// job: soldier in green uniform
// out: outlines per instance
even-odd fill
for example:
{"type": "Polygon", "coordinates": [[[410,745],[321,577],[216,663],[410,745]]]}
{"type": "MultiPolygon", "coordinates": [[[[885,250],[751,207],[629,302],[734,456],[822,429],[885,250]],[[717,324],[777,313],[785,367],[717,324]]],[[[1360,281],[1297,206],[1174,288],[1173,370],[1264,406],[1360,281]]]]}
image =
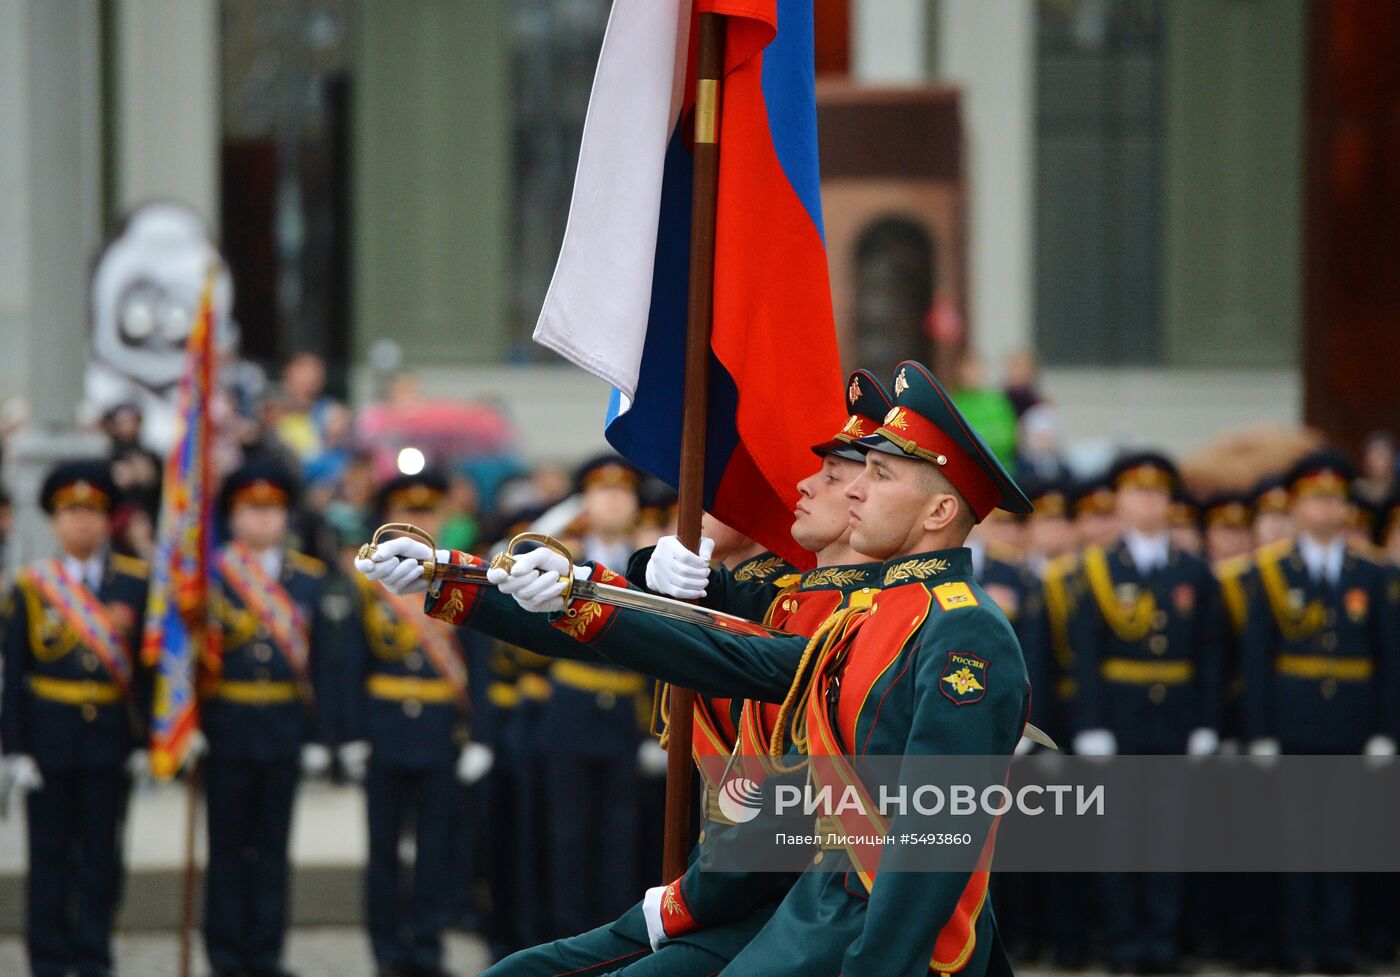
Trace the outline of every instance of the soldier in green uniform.
{"type": "MultiPolygon", "coordinates": [[[[669,537],[634,555],[628,572],[636,583],[673,597],[698,600],[707,606],[756,619],[795,633],[808,633],[852,594],[870,592],[875,570],[850,549],[845,485],[863,470],[854,441],[874,430],[891,405],[888,396],[873,376],[858,370],[846,385],[851,416],[831,440],[812,449],[822,460],[822,468],[799,484],[793,538],[817,555],[819,568],[803,575],[772,554],[759,554],[739,562],[732,571],[710,566],[669,537]]],[[[667,930],[659,916],[663,888],[657,887],[615,923],[511,956],[489,972],[495,977],[573,973],[584,975],[618,970],[632,977],[650,973],[711,975],[745,945],[774,912],[793,877],[769,873],[718,873],[705,870],[712,848],[724,844],[732,827],[712,799],[704,805],[707,820],[688,872],[667,888],[692,911],[683,921],[673,917],[667,930]]],[[[703,775],[714,777],[716,759],[736,749],[750,757],[766,754],[776,714],[776,705],[734,701],[725,696],[698,698],[693,748],[703,775]]],[[[522,619],[516,603],[489,589],[469,613],[471,626],[498,632],[504,624],[519,639],[523,624],[545,633],[534,635],[530,646],[557,652],[561,633],[533,615],[522,619]]],[[[447,587],[429,603],[430,612],[442,613],[462,591],[447,587]]]]}
{"type": "MultiPolygon", "coordinates": [[[[777,700],[800,715],[809,749],[839,766],[845,755],[1010,755],[1024,730],[1030,696],[1025,667],[1013,630],[990,596],[975,583],[964,542],[971,527],[995,507],[1029,511],[1025,497],[925,366],[905,361],[894,375],[895,406],[872,436],[863,439],[866,469],[847,487],[854,547],[881,560],[881,591],[862,607],[849,608],[822,625],[822,640],[734,635],[584,600],[564,604],[562,574],[611,583],[623,580],[603,566],[569,567],[550,550],[525,555],[510,572],[490,571],[526,609],[551,611],[554,628],[631,667],[707,694],[777,700]]],[[[820,851],[819,864],[802,873],[773,917],[723,971],[731,975],[888,975],[917,977],[931,970],[975,974],[1010,972],[987,900],[992,821],[979,821],[973,843],[982,856],[976,869],[938,873],[907,871],[913,852],[899,838],[904,818],[894,817],[877,859],[864,849],[820,851]]],[[[484,602],[482,593],[458,591],[458,600],[484,602]]],[[[685,908],[663,902],[663,918],[685,908]]]]}

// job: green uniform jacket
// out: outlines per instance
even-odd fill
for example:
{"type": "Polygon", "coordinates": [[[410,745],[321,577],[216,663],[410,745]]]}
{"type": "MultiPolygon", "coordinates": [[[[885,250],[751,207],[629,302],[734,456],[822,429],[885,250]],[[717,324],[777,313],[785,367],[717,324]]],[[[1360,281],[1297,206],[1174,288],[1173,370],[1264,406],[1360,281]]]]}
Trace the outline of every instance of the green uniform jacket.
{"type": "MultiPolygon", "coordinates": [[[[425,612],[457,625],[474,629],[508,643],[547,656],[594,662],[610,662],[589,645],[578,642],[551,625],[545,616],[525,613],[515,601],[492,588],[449,583],[427,598],[425,612]]],[[[791,877],[770,873],[754,876],[713,876],[695,898],[703,927],[676,940],[731,959],[767,921],[791,883],[791,877]]],[[[800,577],[788,563],[770,554],[763,554],[742,563],[732,571],[719,567],[712,570],[704,606],[754,620],[764,619],[780,596],[798,588],[800,577]]],[[[619,936],[645,945],[649,939],[640,901],[609,927],[619,936]]],[[[636,586],[642,586],[652,549],[648,548],[634,554],[627,572],[636,586]]],[[[831,579],[854,586],[855,574],[839,573],[819,578],[813,590],[829,592],[831,579]]],[[[691,850],[689,865],[703,864],[703,843],[720,839],[708,828],[701,845],[691,850]]],[[[729,696],[713,702],[716,712],[729,713],[729,696]]],[[[472,560],[466,554],[454,553],[453,562],[464,563],[472,560]]]]}
{"type": "MultiPolygon", "coordinates": [[[[744,825],[707,820],[685,874],[670,887],[678,893],[692,929],[673,937],[672,942],[692,944],[732,960],[770,920],[798,877],[797,873],[720,871],[713,868],[717,860],[723,864],[723,850],[730,846],[744,846],[744,837],[769,837],[777,830],[811,832],[811,818],[794,828],[792,816],[779,818],[767,813],[744,825]]],[[[799,635],[810,634],[831,614],[845,606],[854,593],[873,594],[880,566],[873,564],[824,567],[806,573],[782,590],[764,615],[770,624],[799,635]]],[[[806,779],[801,773],[784,778],[784,782],[800,784],[806,779]]],[[[767,722],[770,726],[777,706],[768,705],[767,722]]],[[[789,745],[788,763],[800,758],[789,745]]],[[[765,789],[773,789],[776,779],[765,780],[765,789]]]]}
{"type": "MultiPolygon", "coordinates": [[[[950,549],[886,562],[868,620],[857,630],[845,663],[835,721],[845,749],[854,755],[1010,755],[1022,731],[1029,699],[1025,664],[1012,628],[990,597],[974,583],[967,549],[950,549]],[[975,689],[952,681],[956,656],[980,660],[975,689]]],[[[939,971],[972,974],[1008,972],[986,901],[963,905],[973,874],[882,871],[868,893],[853,871],[833,871],[830,861],[801,875],[775,915],[726,970],[727,975],[885,977],[925,975],[938,947],[939,971]],[[968,926],[959,945],[949,947],[960,918],[968,926]]],[[[624,665],[703,693],[780,701],[790,688],[807,642],[806,638],[754,637],[718,632],[631,611],[576,601],[554,625],[624,665]]],[[[894,842],[883,846],[882,865],[888,869],[914,853],[894,842]]],[[[902,832],[898,816],[889,825],[892,837],[902,832]]]]}

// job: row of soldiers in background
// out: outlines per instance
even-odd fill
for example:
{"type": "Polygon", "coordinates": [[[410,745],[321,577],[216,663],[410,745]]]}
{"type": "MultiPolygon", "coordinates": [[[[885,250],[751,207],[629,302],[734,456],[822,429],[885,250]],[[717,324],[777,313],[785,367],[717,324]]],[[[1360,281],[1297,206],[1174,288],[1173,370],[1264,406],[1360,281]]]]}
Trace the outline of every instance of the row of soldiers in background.
{"type": "MultiPolygon", "coordinates": [[[[1079,754],[1395,754],[1400,707],[1400,571],[1386,556],[1400,553],[1400,502],[1392,503],[1378,520],[1351,495],[1352,470],[1345,457],[1326,450],[1302,458],[1283,477],[1264,480],[1250,496],[1226,494],[1189,511],[1180,504],[1180,479],[1172,461],[1156,453],[1121,457],[1103,480],[1075,487],[1048,482],[1023,485],[1036,510],[1022,522],[1003,517],[983,523],[973,553],[980,578],[1018,628],[1034,687],[1033,719],[1079,754]]],[[[1389,898],[1357,899],[1357,890],[1378,880],[1326,875],[1232,877],[1109,874],[1102,876],[1007,876],[998,904],[1004,937],[1022,959],[1049,951],[1061,966],[1076,967],[1099,955],[1115,972],[1177,972],[1185,953],[1232,958],[1249,970],[1268,965],[1348,974],[1359,968],[1361,951],[1382,961],[1393,960],[1398,929],[1389,898]]],[[[1130,802],[1160,812],[1172,803],[1148,790],[1130,802]]],[[[1171,838],[1153,837],[1144,844],[1171,845],[1171,838]]]]}
{"type": "MultiPolygon", "coordinates": [[[[372,949],[384,975],[440,972],[442,929],[477,908],[497,953],[615,919],[658,874],[662,760],[648,736],[652,690],[627,670],[546,660],[433,622],[411,607],[285,548],[287,514],[296,497],[290,478],[272,469],[246,469],[228,480],[220,504],[233,541],[220,551],[216,607],[223,652],[204,669],[210,857],[205,926],[211,965],[220,974],[281,975],[291,805],[300,776],[331,764],[366,784],[371,848],[365,891],[372,949]],[[400,836],[418,837],[412,896],[401,896],[400,836]],[[479,874],[488,903],[459,883],[479,874]]],[[[1383,536],[1360,539],[1345,460],[1324,454],[1305,459],[1284,479],[1264,484],[1249,498],[1212,499],[1190,523],[1170,501],[1179,480],[1169,460],[1147,454],[1121,459],[1105,481],[1084,486],[1030,485],[1034,514],[986,522],[973,549],[983,582],[1017,624],[1032,674],[1037,722],[1083,753],[1213,752],[1224,744],[1263,753],[1393,751],[1395,585],[1374,548],[1398,535],[1400,505],[1386,509],[1383,536]]],[[[134,665],[145,598],[142,565],[104,552],[110,486],[102,466],[76,465],[55,471],[42,493],[64,556],[25,571],[6,632],[3,724],[6,777],[30,789],[30,959],[35,975],[109,973],[108,937],[121,875],[119,839],[132,759],[138,767],[151,693],[149,672],[134,665]]],[[[1251,964],[1278,948],[1285,964],[1343,970],[1355,964],[1352,882],[1334,878],[1289,879],[1275,914],[1263,886],[1236,901],[1235,927],[1189,926],[1179,878],[1022,879],[997,902],[1007,938],[1025,955],[1049,948],[1063,964],[1082,963],[1100,948],[1117,970],[1171,970],[1184,949],[1232,952],[1251,964]],[[1102,947],[1089,942],[1098,916],[1102,947]]],[[[631,550],[668,531],[665,508],[639,513],[637,473],[611,459],[586,466],[578,480],[583,513],[566,532],[583,557],[620,565],[631,550]]],[[[380,492],[379,517],[432,528],[442,485],[431,476],[397,480],[380,492]]],[[[705,530],[731,567],[756,554],[752,544],[711,524],[705,530]]],[[[1367,927],[1369,954],[1391,954],[1394,927],[1367,927]]],[[[761,558],[743,572],[765,572],[761,558]]]]}
{"type": "MultiPolygon", "coordinates": [[[[597,826],[659,823],[664,755],[646,735],[652,694],[637,675],[619,670],[534,668],[507,650],[424,616],[419,602],[398,599],[354,574],[344,574],[289,547],[288,522],[298,494],[288,473],[264,464],[240,469],[222,487],[218,510],[229,541],[215,552],[210,644],[197,672],[202,715],[191,753],[203,763],[209,845],[203,927],[209,963],[216,977],[283,977],[292,806],[300,779],[332,768],[365,785],[369,833],[364,905],[373,955],[383,977],[440,977],[445,928],[489,907],[468,884],[482,864],[499,906],[524,907],[499,927],[499,949],[589,925],[613,912],[612,903],[659,877],[659,866],[638,864],[661,843],[597,826]],[[545,836],[473,833],[482,811],[494,826],[544,826],[545,836]],[[416,840],[412,870],[399,862],[403,837],[416,840]],[[606,876],[614,883],[588,890],[578,880],[606,876]],[[636,875],[618,887],[618,868],[631,865],[636,875]]],[[[19,576],[4,631],[0,804],[17,791],[25,797],[29,857],[27,944],[34,977],[111,975],[110,936],[123,875],[122,836],[131,785],[149,770],[146,749],[155,681],[140,655],[148,567],[109,550],[110,514],[117,491],[104,462],[82,461],[60,465],[44,482],[41,503],[51,518],[60,556],[27,566],[19,576]]],[[[578,477],[583,509],[571,526],[584,553],[613,560],[631,553],[639,514],[636,471],[611,459],[587,465],[578,477]]],[[[399,476],[380,490],[378,518],[436,530],[446,485],[437,476],[399,476]]]]}

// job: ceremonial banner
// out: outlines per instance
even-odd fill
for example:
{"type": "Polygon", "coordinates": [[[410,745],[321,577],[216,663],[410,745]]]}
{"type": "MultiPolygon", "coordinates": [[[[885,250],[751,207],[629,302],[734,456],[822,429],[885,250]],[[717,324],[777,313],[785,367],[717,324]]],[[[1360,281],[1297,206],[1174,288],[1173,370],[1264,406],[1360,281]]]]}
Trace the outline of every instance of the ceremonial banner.
{"type": "Polygon", "coordinates": [[[216,271],[210,270],[187,346],[185,371],[179,385],[179,431],[165,468],[161,511],[146,616],[142,655],[144,662],[157,668],[151,736],[152,771],[161,780],[174,776],[184,760],[190,736],[197,726],[195,675],[209,631],[207,627],[213,486],[210,461],[211,401],[216,372],[216,345],[213,300],[216,271]]]}
{"type": "Polygon", "coordinates": [[[606,427],[607,440],[625,457],[674,486],[678,482],[691,232],[693,107],[695,99],[695,17],[702,11],[726,16],[725,72],[716,127],[720,149],[714,255],[714,303],[706,437],[705,508],[804,569],[813,559],[789,537],[796,483],[815,467],[809,446],[824,440],[845,420],[819,195],[814,87],[813,14],[810,0],[617,0],[613,7],[592,91],[569,218],[558,264],[534,334],[534,339],[615,387],[606,427]]]}

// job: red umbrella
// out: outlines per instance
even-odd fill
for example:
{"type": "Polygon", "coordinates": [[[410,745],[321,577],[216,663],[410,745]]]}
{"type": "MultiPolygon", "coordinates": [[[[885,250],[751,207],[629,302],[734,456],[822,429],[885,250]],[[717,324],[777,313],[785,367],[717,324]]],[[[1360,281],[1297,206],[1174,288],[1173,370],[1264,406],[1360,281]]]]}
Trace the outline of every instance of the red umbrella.
{"type": "Polygon", "coordinates": [[[479,457],[510,454],[516,442],[513,427],[497,409],[486,405],[447,399],[420,399],[407,404],[373,404],[361,410],[357,424],[358,442],[374,450],[377,475],[384,479],[398,471],[400,453],[407,449],[418,449],[427,465],[448,464],[479,457]]]}

